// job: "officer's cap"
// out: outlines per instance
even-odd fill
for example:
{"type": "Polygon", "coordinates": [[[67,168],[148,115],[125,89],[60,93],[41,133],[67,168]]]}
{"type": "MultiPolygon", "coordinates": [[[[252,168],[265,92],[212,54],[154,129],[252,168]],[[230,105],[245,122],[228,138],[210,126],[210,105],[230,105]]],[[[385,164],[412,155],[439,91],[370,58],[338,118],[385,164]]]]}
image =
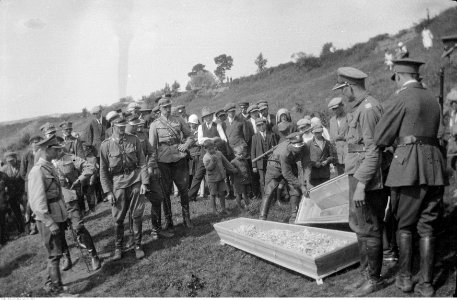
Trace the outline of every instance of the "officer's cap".
{"type": "Polygon", "coordinates": [[[333,109],[338,107],[340,106],[342,102],[342,98],[341,97],[337,97],[332,99],[331,99],[328,105],[329,110],[330,109],[333,109]]]}
{"type": "Polygon", "coordinates": [[[117,111],[112,111],[108,112],[106,116],[106,120],[109,122],[111,122],[113,119],[114,118],[119,115],[117,111]]]}
{"type": "Polygon", "coordinates": [[[49,134],[56,133],[56,129],[54,125],[54,124],[47,122],[41,126],[40,129],[44,135],[49,134]]]}
{"type": "Polygon", "coordinates": [[[255,121],[256,126],[261,125],[259,124],[263,124],[267,122],[266,118],[260,117],[262,118],[257,118],[255,121]]]}
{"type": "Polygon", "coordinates": [[[67,129],[70,129],[74,128],[72,126],[72,122],[66,121],[62,122],[59,124],[59,128],[60,126],[63,130],[67,129]]]}
{"type": "Polygon", "coordinates": [[[214,114],[214,112],[210,109],[211,108],[206,106],[202,108],[202,110],[201,115],[202,119],[206,116],[214,114]]]}
{"type": "Polygon", "coordinates": [[[221,109],[216,112],[216,117],[218,118],[222,116],[227,114],[225,110],[223,109],[221,109]]]}
{"type": "Polygon", "coordinates": [[[165,96],[163,97],[159,100],[158,105],[160,107],[171,106],[172,102],[170,98],[165,96]]]}
{"type": "Polygon", "coordinates": [[[320,125],[315,125],[314,127],[313,125],[312,132],[312,133],[323,132],[323,127],[320,125]]]}
{"type": "Polygon", "coordinates": [[[17,153],[12,151],[8,151],[10,152],[6,152],[4,155],[4,159],[7,161],[10,161],[17,158],[17,153]]]}
{"type": "Polygon", "coordinates": [[[244,107],[248,107],[249,105],[249,103],[247,102],[240,102],[239,105],[239,107],[243,108],[244,107]]]}
{"type": "Polygon", "coordinates": [[[127,125],[127,122],[123,116],[118,114],[118,115],[113,118],[112,121],[111,121],[114,126],[123,127],[127,125]]]}
{"type": "Polygon", "coordinates": [[[44,139],[36,144],[38,146],[41,148],[61,148],[63,147],[58,141],[56,136],[54,135],[44,139]]]}
{"type": "Polygon", "coordinates": [[[36,143],[44,139],[42,138],[44,137],[37,135],[36,136],[32,136],[29,140],[29,144],[34,143],[36,143]]]}
{"type": "Polygon", "coordinates": [[[261,104],[263,106],[264,104],[267,108],[268,106],[268,101],[264,100],[261,100],[257,102],[257,104],[260,108],[261,104]]]}
{"type": "Polygon", "coordinates": [[[251,105],[250,105],[247,110],[247,113],[251,113],[257,111],[259,111],[259,109],[257,105],[255,104],[251,105]]]}
{"type": "Polygon", "coordinates": [[[304,144],[302,136],[302,134],[298,132],[295,132],[290,134],[286,137],[290,143],[293,147],[302,147],[304,144]]]}
{"type": "Polygon", "coordinates": [[[404,73],[408,73],[417,74],[419,73],[419,69],[422,64],[424,64],[424,62],[417,60],[416,60],[409,58],[405,58],[401,59],[393,60],[392,61],[394,65],[393,69],[394,71],[395,72],[391,77],[392,80],[395,80],[395,73],[404,73]]]}
{"type": "Polygon", "coordinates": [[[230,102],[231,103],[227,103],[224,107],[225,112],[232,111],[232,110],[236,110],[236,105],[234,103],[230,102]]]}
{"type": "Polygon", "coordinates": [[[95,114],[100,112],[102,111],[102,107],[99,105],[96,106],[91,109],[91,114],[95,114]]]}
{"type": "Polygon", "coordinates": [[[457,91],[456,89],[452,89],[447,95],[446,97],[447,99],[450,103],[455,102],[457,102],[457,91]]]}
{"type": "Polygon", "coordinates": [[[337,83],[333,88],[332,90],[336,90],[352,84],[359,84],[365,80],[368,76],[363,72],[355,68],[351,67],[340,67],[337,71],[337,83]]]}

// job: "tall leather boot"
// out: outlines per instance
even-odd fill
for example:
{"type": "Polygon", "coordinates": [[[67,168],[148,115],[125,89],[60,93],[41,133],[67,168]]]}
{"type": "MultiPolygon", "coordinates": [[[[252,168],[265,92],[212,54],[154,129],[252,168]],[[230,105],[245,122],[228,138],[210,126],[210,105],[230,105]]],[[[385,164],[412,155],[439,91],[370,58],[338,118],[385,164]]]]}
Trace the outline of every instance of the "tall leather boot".
{"type": "Polygon", "coordinates": [[[137,259],[141,259],[145,256],[144,252],[141,247],[142,235],[142,217],[139,217],[133,220],[133,234],[135,243],[134,248],[135,254],[137,259]]]}
{"type": "Polygon", "coordinates": [[[101,263],[99,258],[92,238],[90,234],[87,229],[84,226],[80,231],[79,236],[81,241],[84,246],[88,251],[91,256],[91,263],[92,269],[93,271],[97,270],[101,267],[101,263]]]}
{"type": "Polygon", "coordinates": [[[400,289],[404,292],[410,292],[413,290],[412,271],[412,232],[405,232],[403,231],[398,233],[399,253],[400,251],[399,260],[400,268],[399,273],[396,278],[396,282],[395,283],[396,287],[400,289]]]}
{"type": "Polygon", "coordinates": [[[368,259],[366,251],[366,241],[363,237],[358,237],[358,247],[360,259],[360,276],[357,278],[350,284],[344,287],[344,290],[349,290],[351,291],[356,289],[360,287],[365,281],[367,277],[368,267],[368,259]]]}
{"type": "Polygon", "coordinates": [[[64,239],[63,249],[62,264],[62,271],[66,271],[72,268],[72,263],[69,248],[65,238],[64,239]]]}
{"type": "Polygon", "coordinates": [[[366,238],[366,251],[368,263],[368,275],[367,280],[350,296],[357,297],[362,297],[370,294],[381,289],[383,286],[383,282],[380,276],[382,265],[382,254],[383,256],[382,247],[382,243],[380,239],[376,238],[366,238]]]}
{"type": "Polygon", "coordinates": [[[152,224],[151,234],[152,240],[156,240],[159,239],[159,232],[161,228],[161,210],[160,204],[158,205],[154,203],[151,203],[151,226],[152,224]]]}
{"type": "Polygon", "coordinates": [[[289,223],[293,224],[295,222],[298,210],[298,205],[300,200],[299,196],[291,196],[290,199],[290,214],[289,223]]]}
{"type": "Polygon", "coordinates": [[[420,274],[419,283],[415,286],[415,291],[420,293],[423,297],[431,297],[434,295],[435,291],[432,285],[433,277],[434,255],[435,241],[435,237],[422,237],[419,242],[420,254],[420,274]]]}
{"type": "Polygon", "coordinates": [[[65,289],[62,283],[60,269],[59,270],[60,259],[54,259],[49,261],[48,262],[48,279],[45,285],[45,289],[46,291],[54,294],[63,292],[65,289]]]}
{"type": "Polygon", "coordinates": [[[265,195],[262,199],[262,203],[261,203],[259,219],[262,220],[266,220],[267,218],[270,206],[271,199],[271,195],[269,194],[265,194],[265,195]]]}
{"type": "Polygon", "coordinates": [[[115,252],[113,258],[113,260],[120,260],[122,257],[122,251],[124,235],[124,225],[122,222],[121,224],[117,223],[115,229],[115,235],[116,233],[115,242],[115,252]]]}
{"type": "Polygon", "coordinates": [[[165,218],[165,227],[164,229],[168,231],[174,231],[174,227],[172,219],[171,203],[169,197],[165,197],[165,199],[162,204],[165,218]]]}

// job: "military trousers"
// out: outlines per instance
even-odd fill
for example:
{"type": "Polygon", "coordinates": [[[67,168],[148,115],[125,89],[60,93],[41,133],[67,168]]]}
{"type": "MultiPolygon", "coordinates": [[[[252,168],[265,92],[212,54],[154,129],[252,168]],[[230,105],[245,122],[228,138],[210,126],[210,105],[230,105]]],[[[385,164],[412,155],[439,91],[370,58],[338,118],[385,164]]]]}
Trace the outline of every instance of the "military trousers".
{"type": "Polygon", "coordinates": [[[151,177],[150,178],[149,191],[145,194],[145,198],[151,203],[151,220],[153,229],[159,230],[161,227],[161,206],[164,200],[164,194],[162,184],[162,179],[158,178],[151,177]]]}
{"type": "Polygon", "coordinates": [[[43,242],[46,248],[48,256],[48,261],[52,261],[61,258],[63,253],[64,247],[66,243],[65,238],[65,232],[67,225],[65,222],[57,223],[59,227],[59,233],[55,235],[52,235],[50,230],[48,226],[46,226],[42,221],[37,221],[37,226],[43,242]]]}
{"type": "MultiPolygon", "coordinates": [[[[75,231],[78,239],[80,243],[84,245],[90,251],[95,252],[95,246],[91,236],[84,224],[83,218],[78,201],[79,200],[75,200],[70,202],[66,203],[68,217],[71,221],[71,225],[75,231]]],[[[65,242],[64,246],[64,250],[68,252],[68,246],[65,242]]]]}
{"type": "MultiPolygon", "coordinates": [[[[188,207],[189,203],[188,190],[189,170],[187,161],[186,157],[179,160],[180,161],[169,163],[163,163],[159,162],[158,164],[161,174],[161,180],[164,186],[164,191],[170,191],[172,187],[173,183],[175,183],[178,189],[180,195],[181,205],[183,208],[188,207]]],[[[169,193],[165,193],[164,198],[164,206],[167,206],[167,209],[170,209],[171,214],[171,201],[169,193]]]]}
{"type": "Polygon", "coordinates": [[[123,224],[127,213],[129,213],[129,219],[135,220],[142,219],[143,214],[145,205],[144,199],[144,195],[140,195],[141,182],[139,181],[130,186],[124,188],[120,188],[113,191],[115,199],[115,203],[112,207],[112,214],[116,224],[119,225],[123,224]]]}
{"type": "Polygon", "coordinates": [[[365,191],[365,205],[360,207],[355,207],[353,197],[358,181],[352,174],[348,176],[349,182],[349,226],[359,237],[366,238],[374,238],[382,240],[384,222],[383,221],[388,198],[388,194],[383,189],[379,190],[365,191]]]}
{"type": "Polygon", "coordinates": [[[441,214],[442,216],[442,204],[444,192],[444,186],[432,186],[423,185],[419,186],[391,187],[391,200],[393,213],[397,221],[397,228],[398,232],[417,232],[421,238],[434,236],[439,225],[441,214]]]}

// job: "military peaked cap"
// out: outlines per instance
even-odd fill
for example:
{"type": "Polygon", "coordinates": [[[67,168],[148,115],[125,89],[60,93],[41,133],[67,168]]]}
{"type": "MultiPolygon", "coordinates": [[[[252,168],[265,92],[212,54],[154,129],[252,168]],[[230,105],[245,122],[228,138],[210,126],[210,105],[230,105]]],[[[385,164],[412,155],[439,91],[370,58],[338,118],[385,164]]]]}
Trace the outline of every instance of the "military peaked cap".
{"type": "Polygon", "coordinates": [[[341,97],[337,97],[332,99],[331,99],[328,105],[328,108],[331,109],[336,108],[342,104],[342,99],[341,97]]]}
{"type": "Polygon", "coordinates": [[[359,84],[365,80],[368,76],[363,72],[355,68],[351,67],[340,67],[337,71],[337,83],[332,89],[332,90],[336,90],[352,84],[359,84]]]}

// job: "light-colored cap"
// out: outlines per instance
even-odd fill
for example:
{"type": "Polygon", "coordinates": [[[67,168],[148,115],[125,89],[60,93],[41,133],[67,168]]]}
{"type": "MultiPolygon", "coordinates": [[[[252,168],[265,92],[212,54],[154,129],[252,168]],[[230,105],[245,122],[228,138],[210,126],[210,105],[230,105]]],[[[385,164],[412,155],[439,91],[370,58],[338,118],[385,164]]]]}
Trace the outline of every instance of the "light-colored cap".
{"type": "Polygon", "coordinates": [[[331,99],[328,105],[328,108],[331,109],[336,108],[340,106],[342,102],[342,98],[340,97],[336,97],[332,99],[331,99]]]}
{"type": "Polygon", "coordinates": [[[188,123],[197,124],[198,126],[199,122],[198,117],[196,114],[191,114],[193,115],[190,115],[188,119],[188,123]]]}

